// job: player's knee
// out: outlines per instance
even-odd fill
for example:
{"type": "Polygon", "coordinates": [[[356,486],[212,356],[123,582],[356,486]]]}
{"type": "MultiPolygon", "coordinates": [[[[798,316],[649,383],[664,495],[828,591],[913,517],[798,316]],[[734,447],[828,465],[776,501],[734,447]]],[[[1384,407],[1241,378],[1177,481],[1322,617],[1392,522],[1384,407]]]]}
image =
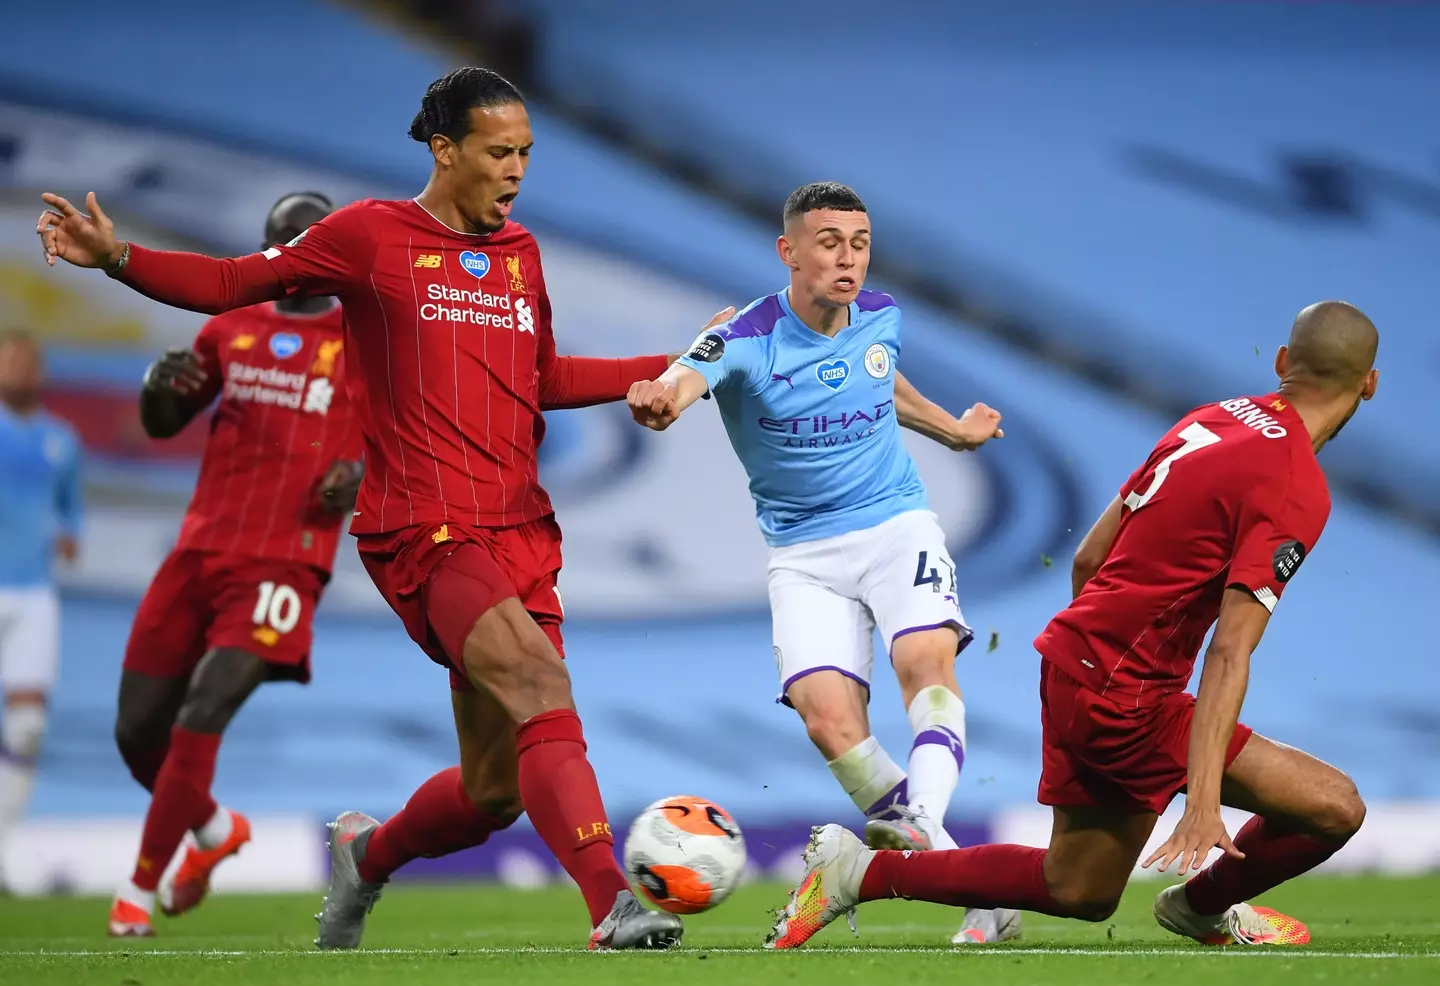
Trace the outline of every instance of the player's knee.
{"type": "Polygon", "coordinates": [[[0,723],[0,747],[9,758],[23,762],[32,762],[39,757],[47,722],[47,710],[43,704],[16,704],[6,708],[3,719],[0,723]]]}
{"type": "Polygon", "coordinates": [[[1356,786],[1350,777],[1342,773],[1336,785],[1337,789],[1317,823],[1320,835],[1329,840],[1342,843],[1348,841],[1361,827],[1366,816],[1366,806],[1356,786]]]}
{"type": "Polygon", "coordinates": [[[958,633],[949,626],[902,635],[893,642],[891,654],[892,663],[903,692],[912,693],[929,686],[948,684],[958,649],[958,633]]]}
{"type": "Polygon", "coordinates": [[[465,641],[463,659],[467,676],[493,694],[516,721],[522,721],[548,709],[573,707],[570,678],[564,663],[547,636],[521,608],[510,614],[497,607],[478,621],[465,641]]]}
{"type": "Polygon", "coordinates": [[[1099,922],[1106,920],[1114,914],[1120,904],[1120,895],[1084,885],[1062,883],[1050,887],[1050,894],[1062,916],[1084,921],[1099,922]]]}
{"type": "Polygon", "coordinates": [[[117,748],[123,758],[128,764],[143,751],[165,746],[168,741],[168,723],[162,728],[157,727],[151,720],[123,709],[115,722],[114,735],[117,748]]]}
{"type": "Polygon", "coordinates": [[[857,720],[845,710],[821,706],[807,710],[803,717],[808,735],[814,745],[829,759],[833,759],[852,749],[867,738],[868,732],[865,724],[857,720]]]}

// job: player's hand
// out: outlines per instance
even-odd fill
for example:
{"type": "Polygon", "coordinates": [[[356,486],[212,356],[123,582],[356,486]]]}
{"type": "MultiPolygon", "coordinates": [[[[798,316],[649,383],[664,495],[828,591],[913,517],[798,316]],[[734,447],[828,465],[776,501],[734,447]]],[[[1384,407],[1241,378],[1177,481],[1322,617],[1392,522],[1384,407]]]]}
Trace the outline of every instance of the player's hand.
{"type": "Polygon", "coordinates": [[[966,451],[976,449],[990,439],[1000,439],[1004,437],[1004,431],[999,427],[1002,416],[1000,412],[983,403],[977,403],[962,414],[952,431],[949,447],[956,451],[966,451]]]}
{"type": "Polygon", "coordinates": [[[1148,868],[1159,860],[1158,870],[1165,873],[1172,862],[1179,860],[1178,875],[1183,876],[1189,871],[1200,869],[1211,850],[1217,847],[1236,859],[1242,859],[1246,856],[1233,845],[1217,808],[1191,811],[1188,807],[1170,838],[1145,860],[1143,866],[1148,868]]]}
{"type": "Polygon", "coordinates": [[[169,391],[182,395],[188,395],[201,391],[207,380],[207,375],[197,355],[189,349],[173,348],[165,351],[147,370],[143,384],[148,390],[169,391]]]}
{"type": "Polygon", "coordinates": [[[116,239],[113,224],[102,210],[94,193],[90,192],[85,200],[90,215],[81,212],[67,200],[53,193],[42,194],[42,200],[52,208],[42,213],[37,221],[36,232],[41,238],[45,261],[52,267],[58,258],[80,267],[112,269],[122,256],[125,245],[116,239]]]}
{"type": "Polygon", "coordinates": [[[663,431],[678,418],[678,394],[675,385],[658,381],[639,381],[632,385],[627,396],[627,403],[636,422],[652,430],[663,431]]]}
{"type": "Polygon", "coordinates": [[[323,478],[318,489],[318,495],[322,508],[331,513],[344,514],[353,510],[364,473],[363,463],[350,460],[339,460],[332,465],[323,478]]]}
{"type": "Polygon", "coordinates": [[[56,538],[55,549],[57,557],[67,564],[73,565],[78,560],[79,550],[78,542],[74,537],[67,535],[62,535],[56,538]]]}

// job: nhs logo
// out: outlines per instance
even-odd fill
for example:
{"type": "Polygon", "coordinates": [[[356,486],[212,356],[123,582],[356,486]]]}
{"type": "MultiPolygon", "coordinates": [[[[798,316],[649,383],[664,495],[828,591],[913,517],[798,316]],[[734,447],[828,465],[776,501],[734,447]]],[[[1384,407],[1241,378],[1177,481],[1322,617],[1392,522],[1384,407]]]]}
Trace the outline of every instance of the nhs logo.
{"type": "Polygon", "coordinates": [[[821,383],[833,390],[839,390],[847,380],[850,373],[850,367],[847,360],[841,359],[836,359],[818,364],[816,369],[817,377],[821,383]]]}
{"type": "Polygon", "coordinates": [[[481,252],[465,251],[458,256],[462,268],[477,279],[482,279],[488,274],[491,264],[487,255],[481,252]]]}

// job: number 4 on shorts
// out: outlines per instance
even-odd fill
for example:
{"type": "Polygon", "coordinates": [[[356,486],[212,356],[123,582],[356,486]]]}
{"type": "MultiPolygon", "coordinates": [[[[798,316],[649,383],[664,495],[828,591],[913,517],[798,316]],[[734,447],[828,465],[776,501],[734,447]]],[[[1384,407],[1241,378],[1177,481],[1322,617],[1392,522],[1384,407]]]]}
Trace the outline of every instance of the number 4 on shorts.
{"type": "Polygon", "coordinates": [[[928,576],[926,570],[928,562],[928,551],[919,551],[917,569],[914,584],[915,586],[930,585],[934,586],[933,591],[939,592],[943,579],[936,567],[929,567],[928,576]]]}

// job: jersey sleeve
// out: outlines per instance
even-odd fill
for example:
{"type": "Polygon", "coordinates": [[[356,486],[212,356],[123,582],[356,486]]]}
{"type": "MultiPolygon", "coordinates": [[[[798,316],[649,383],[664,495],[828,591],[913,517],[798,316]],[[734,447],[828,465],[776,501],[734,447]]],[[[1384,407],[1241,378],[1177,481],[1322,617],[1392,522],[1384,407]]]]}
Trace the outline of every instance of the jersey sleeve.
{"type": "Polygon", "coordinates": [[[346,206],[314,224],[287,244],[266,249],[263,253],[283,285],[286,295],[319,296],[341,294],[368,278],[376,250],[375,226],[376,212],[367,200],[346,206]]]}
{"type": "Polygon", "coordinates": [[[1227,585],[1246,589],[1271,612],[1288,584],[1318,540],[1328,516],[1328,497],[1297,486],[1298,479],[1282,482],[1258,483],[1247,492],[1239,510],[1234,551],[1231,559],[1227,585]]]}
{"type": "Polygon", "coordinates": [[[755,338],[734,336],[728,331],[729,325],[702,331],[686,352],[677,362],[701,374],[707,385],[707,398],[711,392],[721,392],[737,386],[744,386],[753,376],[758,359],[760,347],[755,338]]]}

